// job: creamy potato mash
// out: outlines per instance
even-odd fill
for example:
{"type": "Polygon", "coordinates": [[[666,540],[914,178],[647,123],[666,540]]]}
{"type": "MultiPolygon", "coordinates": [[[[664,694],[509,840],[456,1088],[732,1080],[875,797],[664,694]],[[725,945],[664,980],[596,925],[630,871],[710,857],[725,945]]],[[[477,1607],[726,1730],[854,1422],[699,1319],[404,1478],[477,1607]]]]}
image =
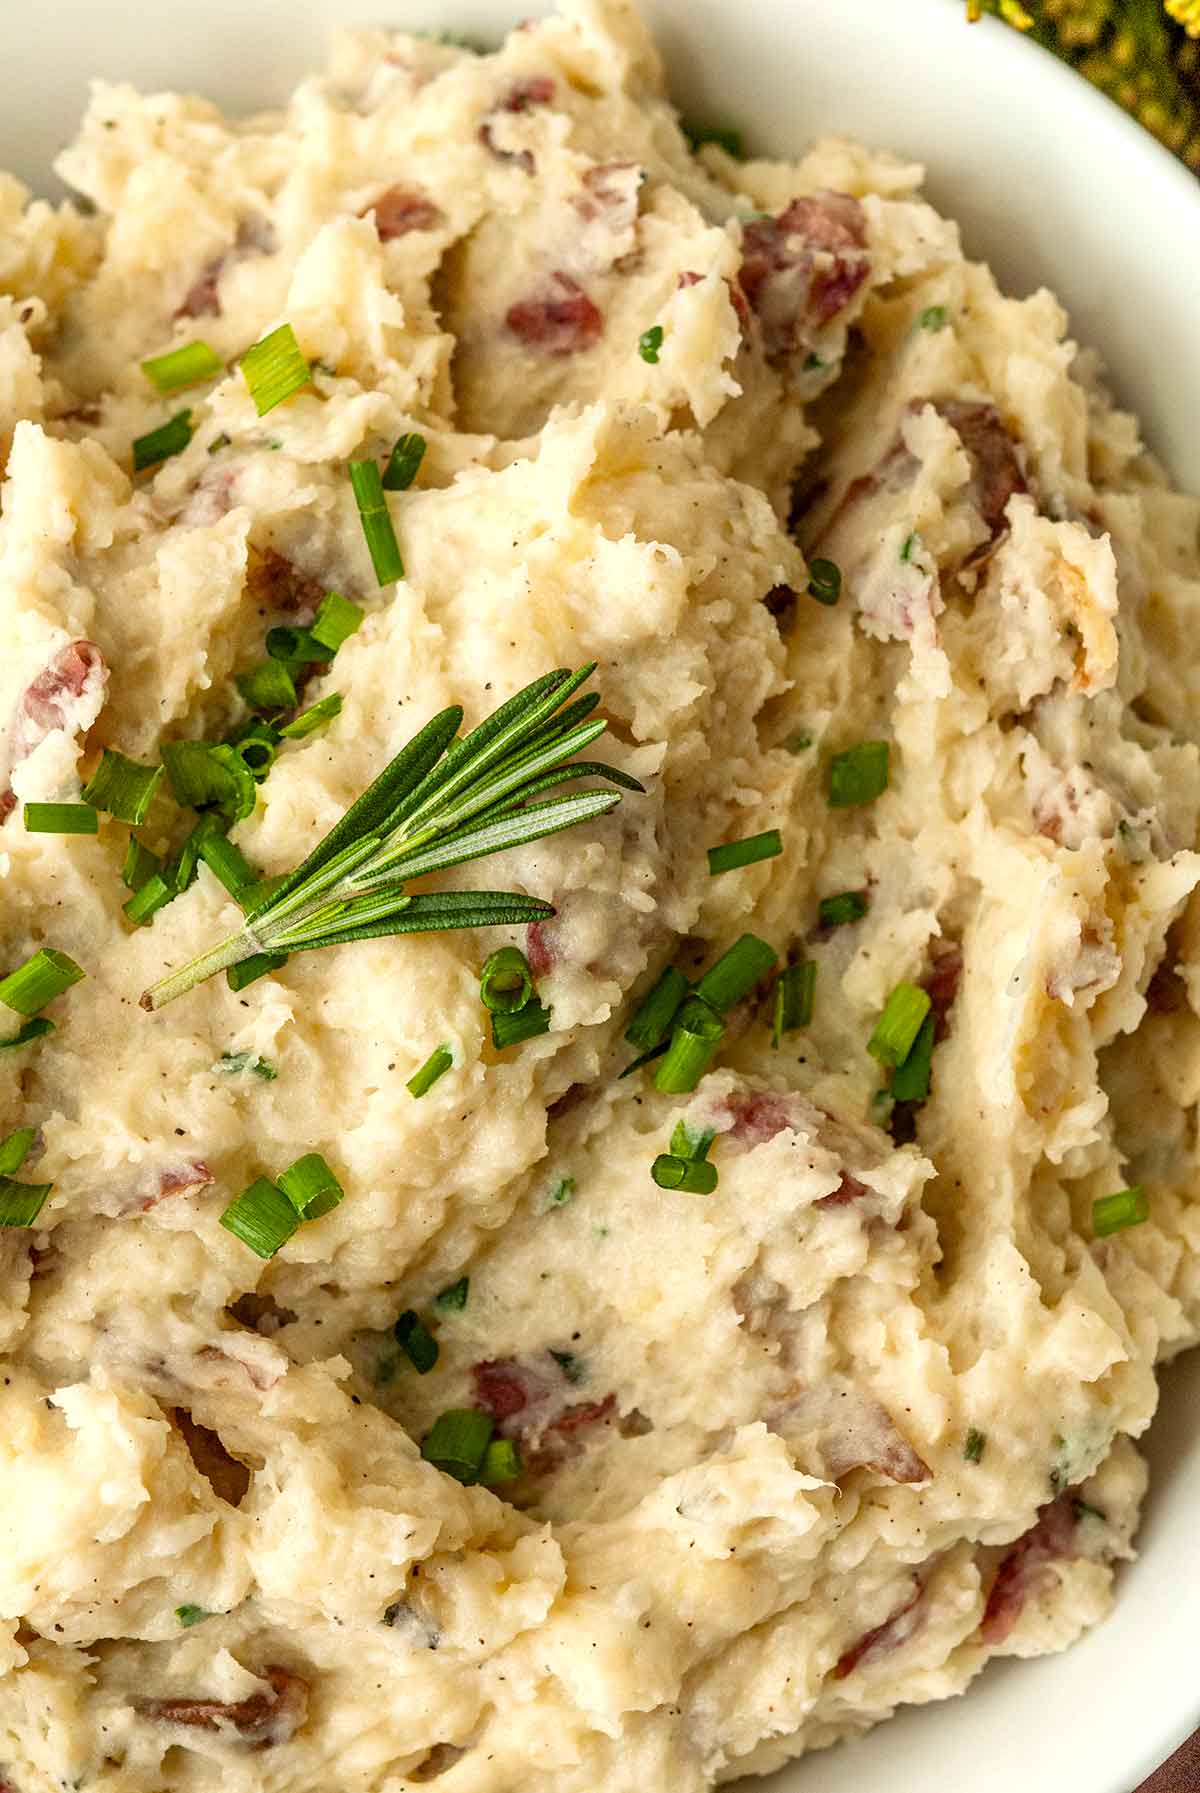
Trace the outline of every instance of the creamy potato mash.
{"type": "MultiPolygon", "coordinates": [[[[1196,502],[1171,492],[1048,293],[1008,300],[921,196],[918,167],[835,140],[791,165],[689,146],[638,18],[618,0],[576,0],[491,53],[398,34],[348,32],[282,112],[230,123],[204,100],[100,85],[60,173],[90,204],[52,208],[0,183],[0,842],[5,972],[49,946],[86,973],[43,1011],[56,1028],[0,1052],[10,1183],[51,1186],[34,1223],[0,1230],[0,1783],[8,1793],[394,1793],[438,1778],[447,1793],[699,1793],[962,1689],[992,1656],[1058,1650],[1105,1614],[1136,1526],[1157,1363],[1194,1341],[1200,1321],[1200,907],[1196,502]],[[298,708],[340,693],[341,713],[279,752],[231,839],[261,878],[288,870],[436,710],[460,702],[471,724],[546,670],[596,660],[611,762],[645,785],[605,817],[435,881],[529,893],[556,906],[542,924],[326,947],[235,990],[220,976],[148,1015],[138,996],[241,919],[209,864],[139,927],[122,912],[140,878],[127,824],[104,814],[92,835],[29,831],[25,805],[77,803],[105,746],[151,766],[174,740],[222,741],[247,718],[238,685],[273,627],[307,628],[332,589],[366,613],[333,657],[309,662],[298,708]],[[676,1094],[622,1036],[667,966],[694,981],[746,932],[775,949],[776,969],[730,1007],[704,1076],[676,1094]],[[219,1221],[240,1191],[318,1152],[346,1193],[263,1260],[219,1221]],[[427,445],[415,483],[386,499],[407,576],[379,586],[346,472],[412,433],[427,445]],[[498,1050],[480,996],[480,965],[502,943],[526,952],[550,1029],[498,1050]],[[427,1441],[440,1415],[466,1409],[508,1450],[494,1485],[446,1473],[427,1441]],[[260,418],[238,358],[287,322],[313,378],[260,418]],[[217,377],[164,397],[140,363],[199,339],[220,359],[217,377]],[[132,445],[187,408],[182,447],[135,475],[132,445]],[[781,851],[712,876],[706,850],[775,831],[781,851]],[[713,1166],[710,1194],[652,1180],[659,1155],[713,1166]],[[452,1064],[419,1098],[406,1084],[440,1047],[452,1064]]],[[[162,784],[135,837],[169,856],[198,821],[162,784]]]]}

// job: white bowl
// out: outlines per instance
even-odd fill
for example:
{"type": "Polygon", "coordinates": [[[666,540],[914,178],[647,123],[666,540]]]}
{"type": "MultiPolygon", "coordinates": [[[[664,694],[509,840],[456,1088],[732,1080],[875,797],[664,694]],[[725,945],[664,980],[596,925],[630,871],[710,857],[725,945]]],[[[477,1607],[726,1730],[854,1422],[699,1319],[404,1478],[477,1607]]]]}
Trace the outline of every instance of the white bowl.
{"type": "MultiPolygon", "coordinates": [[[[968,249],[990,260],[1013,291],[1049,284],[1068,305],[1077,337],[1104,352],[1118,396],[1140,413],[1147,438],[1182,484],[1200,490],[1200,360],[1194,344],[1200,279],[1200,186],[1133,123],[1048,55],[993,21],[968,29],[957,0],[642,0],[667,54],[676,94],[692,116],[741,124],[754,148],[793,153],[817,132],[840,131],[918,157],[930,167],[930,197],[962,223],[968,249]]],[[[772,1793],[908,1793],[935,1785],[988,1793],[1128,1793],[1200,1720],[1193,1603],[1200,1586],[1200,1438],[1190,1417],[1200,1404],[1200,1360],[1176,1368],[1148,1442],[1154,1477],[1137,1564],[1122,1573],[1116,1610],[1108,1622],[1061,1657],[992,1667],[960,1701],[902,1715],[851,1746],[811,1757],[771,1782],[772,1793]]],[[[513,0],[199,0],[157,0],[144,11],[127,0],[56,0],[7,23],[0,164],[50,192],[50,159],[75,127],[91,76],[201,90],[232,110],[272,104],[322,58],[325,33],[336,21],[451,27],[491,35],[546,6],[513,0]]]]}

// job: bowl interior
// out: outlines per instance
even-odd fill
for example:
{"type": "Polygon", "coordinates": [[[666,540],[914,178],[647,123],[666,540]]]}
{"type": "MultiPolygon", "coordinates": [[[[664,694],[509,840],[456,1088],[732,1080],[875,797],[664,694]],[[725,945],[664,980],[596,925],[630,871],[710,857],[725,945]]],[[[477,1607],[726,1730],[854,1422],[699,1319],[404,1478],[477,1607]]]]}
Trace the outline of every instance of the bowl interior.
{"type": "MultiPolygon", "coordinates": [[[[841,132],[912,155],[928,164],[930,197],[961,222],[968,251],[988,258],[1013,292],[1049,284],[1067,304],[1076,338],[1102,349],[1117,396],[1140,414],[1147,439],[1183,485],[1200,491],[1200,357],[1195,352],[1195,295],[1200,292],[1200,186],[1137,127],[1049,56],[990,20],[969,30],[955,0],[709,0],[644,0],[671,68],[673,90],[691,116],[741,125],[752,148],[793,153],[819,132],[841,132]]],[[[972,1793],[1128,1792],[1200,1719],[1188,1590],[1200,1587],[1200,1533],[1193,1516],[1200,1490],[1200,1444],[1191,1417],[1200,1401],[1200,1359],[1171,1370],[1148,1446],[1155,1475],[1138,1562],[1122,1574],[1117,1608],[1110,1621],[1060,1658],[992,1667],[962,1701],[904,1714],[858,1743],[796,1764],[770,1784],[781,1793],[905,1793],[924,1785],[969,1787],[972,1793]]],[[[279,101],[302,74],[319,63],[330,26],[355,22],[454,28],[494,37],[518,18],[547,8],[514,0],[220,0],[157,0],[151,30],[140,10],[117,0],[56,0],[5,42],[7,104],[0,111],[0,162],[42,192],[54,192],[49,162],[78,120],[90,76],[202,91],[234,111],[279,101]]]]}

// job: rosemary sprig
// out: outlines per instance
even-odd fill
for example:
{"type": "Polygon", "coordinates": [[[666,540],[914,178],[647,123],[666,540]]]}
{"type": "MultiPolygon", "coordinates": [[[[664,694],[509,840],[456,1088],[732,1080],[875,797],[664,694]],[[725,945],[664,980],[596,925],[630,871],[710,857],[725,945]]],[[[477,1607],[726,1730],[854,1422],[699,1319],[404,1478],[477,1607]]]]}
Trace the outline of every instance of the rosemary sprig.
{"type": "Polygon", "coordinates": [[[525,844],[606,813],[620,801],[620,791],[593,790],[529,800],[580,777],[596,777],[637,792],[644,787],[612,765],[572,758],[605,731],[607,721],[590,717],[599,695],[569,700],[595,669],[594,662],[573,673],[560,668],[531,683],[462,739],[455,739],[464,714],[458,705],[442,711],[413,737],[295,870],[248,899],[243,927],[143,993],[141,1007],[158,1009],[213,975],[256,955],[298,952],[394,934],[532,922],[555,913],[549,904],[517,893],[456,891],[410,894],[405,884],[441,869],[525,844]]]}

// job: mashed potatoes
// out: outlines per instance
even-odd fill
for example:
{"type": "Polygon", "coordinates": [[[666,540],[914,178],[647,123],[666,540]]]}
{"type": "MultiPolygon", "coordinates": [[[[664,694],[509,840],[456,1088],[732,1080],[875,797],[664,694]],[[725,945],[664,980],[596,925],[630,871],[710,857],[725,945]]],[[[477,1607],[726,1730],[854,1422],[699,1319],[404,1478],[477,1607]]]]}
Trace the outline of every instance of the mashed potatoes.
{"type": "MultiPolygon", "coordinates": [[[[5,1051],[0,1131],[38,1130],[17,1180],[53,1186],[35,1224],[0,1232],[0,1781],[13,1792],[391,1793],[438,1778],[448,1793],[698,1793],[962,1689],[992,1656],[1057,1650],[1105,1614],[1137,1520],[1157,1364],[1197,1338],[1200,1304],[1195,1108],[1200,1096],[1200,762],[1195,737],[1198,505],[1167,488],[1047,293],[1009,301],[919,194],[920,169],[832,140],[792,166],[688,148],[639,20],[616,0],[577,0],[491,55],[411,37],[349,33],[282,113],[231,125],[203,100],[100,86],[61,173],[92,205],[54,210],[0,184],[0,701],[5,970],[49,944],[87,973],[46,1011],[57,1031],[5,1051]],[[276,624],[305,625],[332,588],[368,614],[303,696],[342,695],[338,717],[283,748],[233,838],[260,876],[291,868],[421,723],[456,701],[473,722],[546,669],[596,660],[614,762],[646,785],[602,820],[487,862],[485,883],[552,901],[556,917],[529,930],[390,939],[305,954],[237,992],[218,977],[150,1016],[137,996],[240,919],[209,867],[141,928],[122,915],[128,826],[104,817],[95,836],[27,832],[25,803],[76,801],[104,745],[151,764],[165,741],[222,738],[246,715],[235,684],[276,624]],[[769,987],[734,1006],[712,1066],[691,1093],[664,1095],[622,1034],[665,966],[695,978],[746,931],[816,971],[811,1022],[773,1034],[769,987]],[[311,1151],[328,1160],[346,1197],[263,1262],[218,1221],[240,1190],[311,1151]],[[416,484],[388,500],[408,576],[379,588],[345,470],[412,432],[428,444],[416,484]],[[481,960],[507,938],[528,952],[550,1031],[497,1051],[478,995],[481,960]],[[897,985],[925,991],[935,1032],[929,1091],[898,1099],[868,1043],[897,985]],[[483,1412],[524,1465],[496,1488],[459,1483],[420,1452],[439,1414],[483,1412]],[[236,358],[285,319],[314,367],[312,383],[260,419],[236,358]],[[157,396],[140,361],[199,337],[229,370],[177,399],[157,396]],[[831,762],[887,742],[887,787],[830,804],[831,762]],[[658,1187],[652,1161],[711,1136],[712,1194],[658,1187]],[[130,444],[188,406],[191,443],[134,478],[130,444]],[[780,855],[711,877],[705,849],[776,829],[780,855]],[[1140,1185],[1149,1218],[1105,1236],[1094,1202],[1140,1185]],[[422,1374],[393,1328],[411,1310],[438,1344],[422,1374]],[[443,1044],[453,1065],[420,1100],[405,1082],[443,1044]],[[814,601],[806,557],[840,569],[838,602],[814,601]]],[[[170,852],[196,820],[161,789],[138,838],[170,852]]]]}

